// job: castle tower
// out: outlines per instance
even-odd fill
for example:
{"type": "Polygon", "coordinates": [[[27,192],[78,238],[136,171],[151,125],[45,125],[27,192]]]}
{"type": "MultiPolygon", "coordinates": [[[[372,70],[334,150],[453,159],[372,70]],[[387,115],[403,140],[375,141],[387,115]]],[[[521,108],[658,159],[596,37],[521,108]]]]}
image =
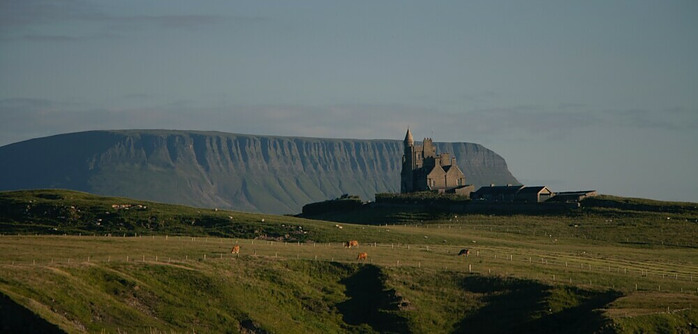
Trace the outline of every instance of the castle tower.
{"type": "Polygon", "coordinates": [[[415,154],[414,139],[408,127],[405,138],[403,142],[404,146],[404,152],[402,161],[401,180],[401,193],[411,192],[414,188],[414,181],[413,172],[416,167],[415,154]]]}

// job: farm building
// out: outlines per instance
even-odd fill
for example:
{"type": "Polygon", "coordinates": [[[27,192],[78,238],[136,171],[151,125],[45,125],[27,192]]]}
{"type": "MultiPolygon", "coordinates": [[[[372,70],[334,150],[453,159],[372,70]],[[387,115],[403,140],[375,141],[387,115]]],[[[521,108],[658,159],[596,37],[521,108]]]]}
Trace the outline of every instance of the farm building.
{"type": "Polygon", "coordinates": [[[534,203],[542,203],[556,195],[546,186],[533,186],[513,185],[499,186],[489,185],[481,188],[471,194],[471,198],[474,200],[478,200],[496,202],[511,202],[534,203]]]}
{"type": "Polygon", "coordinates": [[[482,187],[471,194],[471,199],[476,200],[481,200],[495,202],[513,202],[516,198],[516,193],[525,186],[521,185],[513,185],[499,186],[492,185],[488,186],[482,187]]]}
{"type": "Polygon", "coordinates": [[[594,190],[587,190],[585,191],[573,191],[561,192],[555,193],[555,196],[550,200],[553,202],[570,203],[579,202],[584,199],[588,197],[592,197],[597,195],[597,192],[594,190]]]}
{"type": "Polygon", "coordinates": [[[544,202],[549,199],[556,195],[545,186],[527,186],[522,188],[515,194],[515,201],[519,202],[536,203],[544,202]]]}

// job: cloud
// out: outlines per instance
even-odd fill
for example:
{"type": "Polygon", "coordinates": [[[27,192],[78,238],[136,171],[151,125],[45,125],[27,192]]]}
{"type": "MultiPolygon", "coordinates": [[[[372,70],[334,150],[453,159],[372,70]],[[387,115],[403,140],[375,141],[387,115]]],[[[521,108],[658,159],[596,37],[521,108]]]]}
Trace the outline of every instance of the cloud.
{"type": "Polygon", "coordinates": [[[47,41],[52,42],[72,42],[80,39],[72,36],[60,35],[45,35],[33,34],[29,34],[21,37],[21,39],[29,41],[36,41],[43,42],[47,41]]]}
{"type": "Polygon", "coordinates": [[[34,136],[97,129],[157,128],[162,129],[209,130],[238,133],[291,136],[374,139],[401,139],[407,127],[411,128],[416,137],[431,137],[438,141],[469,141],[483,143],[510,141],[532,141],[582,138],[586,134],[621,127],[646,128],[651,127],[672,130],[696,129],[696,112],[680,108],[655,112],[636,110],[605,112],[578,105],[561,109],[531,105],[473,110],[469,112],[447,113],[433,109],[395,104],[352,104],[317,106],[285,105],[259,105],[253,106],[235,105],[211,107],[185,100],[156,105],[157,98],[149,94],[133,93],[124,96],[113,104],[130,107],[111,108],[83,103],[69,103],[44,99],[18,98],[0,100],[0,144],[32,138],[34,136]]]}
{"type": "Polygon", "coordinates": [[[131,24],[148,24],[157,25],[166,28],[185,28],[190,29],[199,26],[213,24],[222,22],[226,20],[226,17],[215,15],[173,15],[171,16],[135,16],[113,17],[109,19],[110,21],[131,24]]]}
{"type": "Polygon", "coordinates": [[[694,109],[676,107],[664,109],[659,111],[653,111],[645,109],[632,109],[615,111],[611,111],[606,114],[614,116],[613,120],[617,126],[630,127],[645,129],[655,129],[677,131],[689,130],[694,131],[698,126],[698,109],[694,109]]]}
{"type": "Polygon", "coordinates": [[[3,30],[11,27],[15,27],[55,22],[78,17],[80,12],[84,11],[87,7],[78,3],[77,1],[69,1],[37,0],[35,1],[4,1],[0,2],[0,26],[3,30]]]}
{"type": "MultiPolygon", "coordinates": [[[[151,24],[169,28],[188,28],[196,26],[221,22],[229,18],[219,15],[145,15],[123,16],[106,14],[104,10],[93,3],[77,0],[30,0],[28,1],[5,1],[0,4],[0,26],[14,27],[58,23],[76,21],[140,24],[151,24]]],[[[257,18],[236,17],[236,19],[253,19],[257,18]]]]}
{"type": "Polygon", "coordinates": [[[32,110],[39,108],[50,106],[54,103],[48,99],[30,98],[8,98],[6,99],[0,99],[0,111],[5,112],[13,111],[32,110]]]}
{"type": "Polygon", "coordinates": [[[227,22],[254,22],[264,20],[260,17],[234,16],[226,16],[217,14],[181,15],[115,15],[107,13],[104,9],[94,3],[78,0],[36,0],[32,1],[0,1],[0,39],[6,41],[23,40],[37,42],[70,42],[100,38],[114,38],[126,32],[141,32],[145,30],[154,28],[188,30],[194,30],[201,27],[227,22]],[[57,26],[67,24],[74,25],[83,24],[82,34],[77,35],[66,32],[60,33],[55,32],[57,26]]]}

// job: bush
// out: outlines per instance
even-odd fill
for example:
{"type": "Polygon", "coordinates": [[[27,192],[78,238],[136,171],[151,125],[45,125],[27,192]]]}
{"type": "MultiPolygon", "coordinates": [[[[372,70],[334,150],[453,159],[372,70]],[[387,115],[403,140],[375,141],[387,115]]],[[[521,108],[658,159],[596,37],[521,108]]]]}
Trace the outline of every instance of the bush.
{"type": "Polygon", "coordinates": [[[311,203],[302,207],[302,215],[314,215],[327,212],[344,211],[349,211],[358,209],[362,207],[364,203],[362,201],[359,196],[343,194],[341,197],[321,202],[311,203]]]}

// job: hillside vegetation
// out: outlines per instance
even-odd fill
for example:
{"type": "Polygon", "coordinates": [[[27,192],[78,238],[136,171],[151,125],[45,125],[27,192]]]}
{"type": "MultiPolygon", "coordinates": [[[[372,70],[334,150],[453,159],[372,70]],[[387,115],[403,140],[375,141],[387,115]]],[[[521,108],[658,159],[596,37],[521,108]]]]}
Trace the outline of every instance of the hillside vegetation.
{"type": "Polygon", "coordinates": [[[695,204],[654,202],[601,196],[603,203],[564,214],[540,216],[512,215],[459,215],[431,212],[382,212],[402,219],[397,224],[381,225],[354,224],[178,206],[55,190],[0,193],[0,209],[3,234],[0,238],[1,331],[84,332],[232,332],[261,333],[394,332],[435,333],[488,332],[623,333],[644,332],[691,333],[690,323],[698,323],[698,255],[695,237],[698,233],[695,204]],[[361,241],[358,249],[346,249],[342,242],[352,239],[361,241]],[[358,251],[368,253],[368,261],[356,261],[358,251]],[[456,255],[461,248],[471,249],[468,258],[456,255]],[[607,204],[649,205],[653,208],[625,207],[607,204]],[[233,244],[241,245],[240,254],[229,254],[233,244]]]}

